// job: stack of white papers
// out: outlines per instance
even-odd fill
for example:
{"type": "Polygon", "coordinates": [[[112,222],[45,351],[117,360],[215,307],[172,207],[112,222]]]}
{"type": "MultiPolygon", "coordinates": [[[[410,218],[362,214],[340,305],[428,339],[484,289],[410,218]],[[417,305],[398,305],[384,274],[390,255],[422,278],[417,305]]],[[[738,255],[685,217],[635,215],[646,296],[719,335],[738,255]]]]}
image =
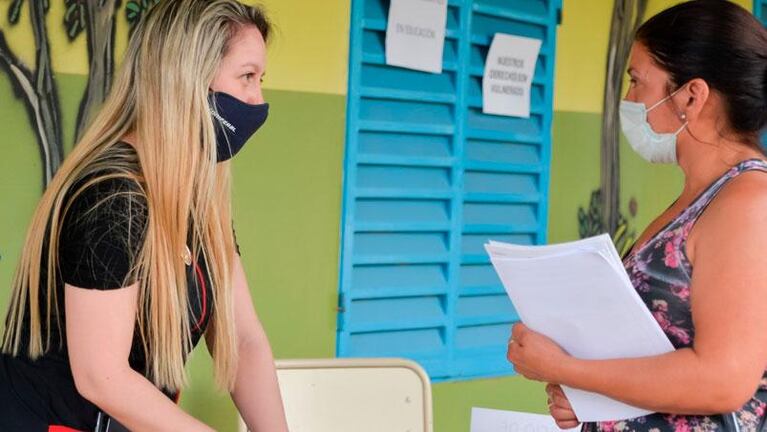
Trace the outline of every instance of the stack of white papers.
{"type": "MultiPolygon", "coordinates": [[[[473,407],[471,413],[471,419],[470,432],[501,432],[520,431],[543,432],[558,432],[562,430],[556,424],[551,416],[538,414],[491,409],[473,407]]],[[[580,431],[580,427],[563,430],[571,432],[580,431]]]]}
{"type": "MultiPolygon", "coordinates": [[[[675,350],[635,290],[608,235],[603,235],[569,243],[543,246],[522,246],[490,241],[485,247],[498,274],[522,322],[530,328],[551,338],[572,356],[582,359],[600,359],[631,358],[658,355],[675,350]]],[[[606,421],[632,418],[652,413],[600,395],[562,386],[580,422],[606,421]]]]}

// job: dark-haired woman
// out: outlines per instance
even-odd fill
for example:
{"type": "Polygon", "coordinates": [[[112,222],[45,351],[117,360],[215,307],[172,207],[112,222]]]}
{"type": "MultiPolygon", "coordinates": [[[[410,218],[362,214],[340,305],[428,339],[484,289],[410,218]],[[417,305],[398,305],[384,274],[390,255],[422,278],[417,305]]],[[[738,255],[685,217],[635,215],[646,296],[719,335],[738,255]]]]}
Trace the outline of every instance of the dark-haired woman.
{"type": "Polygon", "coordinates": [[[507,356],[523,376],[548,383],[549,410],[560,427],[574,427],[579,423],[559,385],[592,391],[657,413],[648,416],[611,422],[584,423],[583,431],[757,431],[763,428],[767,398],[767,232],[767,163],[758,141],[767,120],[767,31],[749,12],[730,2],[719,0],[696,0],[674,6],[649,19],[637,32],[628,72],[632,82],[620,110],[623,133],[636,152],[652,163],[677,163],[684,174],[684,187],[676,200],[644,232],[623,262],[637,291],[677,350],[660,356],[595,361],[572,358],[549,339],[519,324],[514,326],[507,356]]]}

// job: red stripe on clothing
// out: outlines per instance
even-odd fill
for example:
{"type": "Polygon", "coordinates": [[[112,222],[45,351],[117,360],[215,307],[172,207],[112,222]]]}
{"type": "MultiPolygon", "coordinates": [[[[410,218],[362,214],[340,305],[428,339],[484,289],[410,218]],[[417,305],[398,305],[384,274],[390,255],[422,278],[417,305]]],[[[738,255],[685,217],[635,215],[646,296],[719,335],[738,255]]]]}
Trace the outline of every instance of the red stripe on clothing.
{"type": "Polygon", "coordinates": [[[202,291],[201,297],[202,307],[202,311],[197,323],[195,325],[194,330],[200,330],[206,315],[207,304],[207,291],[205,279],[200,268],[195,260],[193,264],[197,277],[199,283],[202,291]]]}
{"type": "Polygon", "coordinates": [[[49,425],[48,432],[82,432],[65,426],[52,425],[49,425]]]}

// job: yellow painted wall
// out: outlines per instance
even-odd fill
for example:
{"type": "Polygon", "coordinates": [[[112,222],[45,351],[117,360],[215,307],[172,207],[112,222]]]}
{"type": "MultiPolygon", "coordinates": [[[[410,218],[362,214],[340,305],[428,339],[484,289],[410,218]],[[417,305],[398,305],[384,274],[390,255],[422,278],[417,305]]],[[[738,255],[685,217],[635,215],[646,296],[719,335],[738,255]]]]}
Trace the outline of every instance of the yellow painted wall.
{"type": "MultiPolygon", "coordinates": [[[[284,90],[345,95],[347,87],[348,51],[351,0],[242,0],[247,4],[262,4],[277,28],[269,50],[268,68],[264,88],[274,90],[284,90]]],[[[62,29],[66,2],[52,0],[47,20],[52,57],[53,70],[58,73],[86,75],[88,70],[86,39],[83,33],[74,42],[70,42],[62,29]]],[[[31,68],[35,67],[35,57],[32,28],[29,24],[28,7],[24,7],[18,24],[10,27],[4,13],[0,19],[0,28],[5,32],[10,47],[25,47],[15,54],[31,68]]],[[[124,2],[118,14],[115,47],[115,58],[120,59],[127,43],[127,21],[124,14],[124,2]]],[[[6,12],[8,0],[0,0],[1,9],[6,12]]]]}
{"type": "Polygon", "coordinates": [[[338,94],[346,95],[347,89],[349,36],[351,8],[351,0],[243,0],[250,4],[259,3],[264,5],[271,19],[276,23],[277,29],[274,40],[270,46],[265,88],[272,89],[338,94]]]}
{"type": "MultiPolygon", "coordinates": [[[[612,0],[563,0],[563,20],[557,34],[557,49],[555,77],[554,111],[588,112],[597,113],[602,112],[607,50],[612,10],[612,0]]],[[[664,9],[681,2],[680,0],[649,0],[645,17],[648,18],[664,9]]],[[[751,12],[753,6],[753,0],[732,0],[751,12]]]]}
{"type": "MultiPolygon", "coordinates": [[[[272,89],[337,94],[347,94],[348,45],[351,0],[243,0],[249,4],[262,4],[278,27],[270,48],[268,73],[264,88],[272,89]]],[[[610,0],[564,0],[563,22],[558,31],[558,42],[555,75],[554,111],[601,112],[607,47],[611,14],[610,0]]],[[[50,31],[51,50],[57,54],[53,59],[54,70],[62,73],[87,74],[87,55],[84,36],[70,43],[62,31],[50,31]]],[[[24,41],[32,40],[31,26],[21,24],[9,29],[6,19],[1,19],[0,29],[5,29],[10,46],[24,46],[30,48],[17,54],[29,65],[34,64],[34,48],[24,41]]],[[[53,1],[47,19],[50,30],[61,27],[64,10],[64,1],[53,1]]],[[[125,45],[127,23],[121,11],[118,17],[116,58],[120,58],[125,45]]],[[[646,16],[651,16],[681,0],[650,0],[646,16]]],[[[750,11],[753,5],[752,0],[733,0],[750,11]]],[[[28,19],[27,8],[23,8],[21,20],[25,23],[28,19]]]]}
{"type": "Polygon", "coordinates": [[[562,23],[557,30],[557,47],[555,72],[554,111],[595,112],[601,112],[605,71],[605,62],[610,29],[611,8],[604,5],[612,2],[608,0],[563,0],[562,23]]]}
{"type": "MultiPolygon", "coordinates": [[[[46,18],[50,48],[53,54],[51,60],[55,72],[78,74],[87,74],[87,53],[86,40],[83,34],[73,42],[69,42],[64,31],[63,17],[66,9],[64,1],[52,1],[46,18]]],[[[5,33],[9,46],[13,48],[14,52],[30,69],[34,69],[35,63],[35,48],[32,27],[29,23],[29,9],[26,4],[22,9],[19,21],[14,27],[7,22],[7,11],[11,1],[0,0],[2,14],[0,18],[0,27],[5,33]]],[[[119,47],[125,46],[118,40],[115,45],[119,47]]],[[[125,21],[122,15],[120,21],[125,21]]],[[[117,33],[126,33],[124,30],[117,33]]]]}
{"type": "MultiPolygon", "coordinates": [[[[340,217],[340,170],[343,158],[344,104],[347,82],[350,0],[267,0],[263,2],[278,28],[271,50],[266,89],[291,91],[270,93],[274,117],[237,162],[238,216],[245,221],[238,231],[255,300],[278,357],[330,357],[334,351],[337,241],[336,224],[340,217]],[[305,274],[284,276],[281,272],[293,262],[291,252],[298,244],[319,257],[305,274]]],[[[577,236],[576,208],[588,204],[588,193],[598,185],[599,129],[607,41],[612,0],[565,0],[563,24],[558,32],[552,176],[549,237],[553,241],[571,240],[577,236]]],[[[0,149],[9,146],[24,157],[6,153],[4,182],[0,182],[0,203],[14,202],[14,212],[0,213],[0,234],[13,231],[14,242],[1,235],[0,280],[8,280],[14,255],[5,251],[18,250],[22,240],[17,227],[26,223],[39,193],[38,158],[31,144],[33,140],[20,104],[0,97],[0,125],[22,131],[0,139],[0,149]]],[[[439,432],[467,431],[471,406],[545,412],[545,395],[540,384],[517,377],[444,383],[433,385],[435,430],[439,432]]],[[[640,211],[632,225],[640,230],[678,188],[678,177],[674,183],[674,167],[650,167],[623,145],[621,170],[624,181],[622,209],[629,197],[637,197],[640,211]]],[[[48,18],[55,70],[60,73],[59,82],[63,100],[66,136],[71,137],[72,117],[84,84],[82,77],[64,76],[86,74],[85,37],[70,45],[61,31],[64,1],[53,0],[48,18]]],[[[233,432],[236,413],[226,395],[212,391],[209,358],[202,348],[194,354],[190,368],[193,384],[183,397],[184,408],[222,431],[233,432]]],[[[22,24],[8,31],[10,46],[27,48],[22,57],[31,65],[35,59],[25,7],[22,24]]],[[[120,58],[125,42],[125,17],[119,15],[115,58],[120,58]]],[[[677,1],[651,0],[648,16],[677,1]]],[[[0,0],[0,28],[8,28],[5,13],[10,0],[0,0]]],[[[750,9],[752,0],[737,0],[750,9]]]]}

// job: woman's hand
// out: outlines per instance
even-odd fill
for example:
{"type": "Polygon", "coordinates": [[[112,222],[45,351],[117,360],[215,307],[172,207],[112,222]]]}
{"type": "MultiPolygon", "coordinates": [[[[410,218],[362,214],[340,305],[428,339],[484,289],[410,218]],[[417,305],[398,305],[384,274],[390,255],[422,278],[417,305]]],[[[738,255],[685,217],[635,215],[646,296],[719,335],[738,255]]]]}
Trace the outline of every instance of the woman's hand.
{"type": "Polygon", "coordinates": [[[559,385],[551,384],[547,384],[546,389],[548,397],[548,407],[551,415],[560,429],[568,429],[577,427],[580,423],[575,414],[567,398],[562,389],[559,385]]]}
{"type": "Polygon", "coordinates": [[[512,335],[508,342],[507,358],[513,365],[516,371],[528,379],[559,384],[561,379],[561,372],[564,364],[571,357],[560,348],[557,344],[547,337],[531,330],[521,323],[517,323],[512,328],[512,335]]]}

